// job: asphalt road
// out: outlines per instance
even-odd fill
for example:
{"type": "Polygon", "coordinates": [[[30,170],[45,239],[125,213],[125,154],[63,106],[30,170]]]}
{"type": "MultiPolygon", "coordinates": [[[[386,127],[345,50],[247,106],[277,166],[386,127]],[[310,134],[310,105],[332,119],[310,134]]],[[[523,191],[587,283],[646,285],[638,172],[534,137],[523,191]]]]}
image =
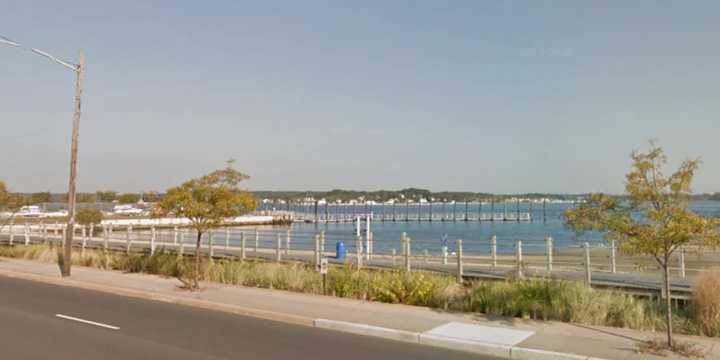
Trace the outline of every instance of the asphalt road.
{"type": "Polygon", "coordinates": [[[160,302],[130,298],[68,287],[57,286],[0,276],[0,359],[51,359],[55,360],[78,359],[126,360],[131,359],[284,359],[332,359],[336,360],[419,359],[493,359],[472,354],[343,333],[289,324],[160,302]],[[62,318],[58,314],[120,328],[112,329],[62,318]]]}

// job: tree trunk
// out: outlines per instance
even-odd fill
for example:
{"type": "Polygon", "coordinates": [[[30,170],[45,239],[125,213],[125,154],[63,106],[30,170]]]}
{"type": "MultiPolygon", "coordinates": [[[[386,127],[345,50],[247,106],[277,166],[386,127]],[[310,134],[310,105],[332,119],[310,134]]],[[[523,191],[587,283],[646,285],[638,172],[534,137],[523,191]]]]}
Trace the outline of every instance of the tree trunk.
{"type": "Polygon", "coordinates": [[[666,255],[664,259],[663,270],[663,284],[665,291],[666,297],[667,319],[666,317],[667,327],[667,343],[669,347],[673,347],[673,340],[672,317],[672,303],[670,289],[670,279],[669,260],[669,256],[666,255]]]}
{"type": "Polygon", "coordinates": [[[200,256],[201,242],[202,232],[198,231],[197,236],[195,255],[195,263],[194,280],[193,278],[194,286],[194,290],[200,289],[199,288],[199,284],[200,262],[200,256]]]}

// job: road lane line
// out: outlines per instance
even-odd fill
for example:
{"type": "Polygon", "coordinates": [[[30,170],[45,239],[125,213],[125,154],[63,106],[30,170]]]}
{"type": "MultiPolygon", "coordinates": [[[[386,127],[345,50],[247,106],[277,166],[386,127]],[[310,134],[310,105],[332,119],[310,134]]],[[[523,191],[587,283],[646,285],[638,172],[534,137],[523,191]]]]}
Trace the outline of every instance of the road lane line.
{"type": "Polygon", "coordinates": [[[56,317],[64,319],[78,322],[105,328],[114,330],[118,330],[121,328],[114,326],[110,325],[96,322],[82,319],[65,315],[59,314],[55,314],[56,317]]]}

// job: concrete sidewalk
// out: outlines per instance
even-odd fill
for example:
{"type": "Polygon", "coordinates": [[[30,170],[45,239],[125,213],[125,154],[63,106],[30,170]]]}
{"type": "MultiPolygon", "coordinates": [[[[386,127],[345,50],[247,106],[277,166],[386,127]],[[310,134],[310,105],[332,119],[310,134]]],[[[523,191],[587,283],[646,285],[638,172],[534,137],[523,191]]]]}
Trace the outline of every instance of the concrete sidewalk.
{"type": "MultiPolygon", "coordinates": [[[[643,339],[662,338],[662,334],[604,327],[593,327],[554,322],[539,322],[508,318],[491,319],[481,315],[448,313],[421,307],[378,303],[273,290],[222,285],[211,283],[203,284],[204,290],[194,293],[178,289],[178,280],[143,274],[130,274],[74,266],[72,279],[61,279],[57,265],[23,260],[0,258],[0,275],[78,287],[128,296],[171,302],[275,320],[352,332],[368,335],[487,353],[505,357],[533,359],[586,359],[590,357],[605,359],[673,359],[673,356],[659,357],[636,353],[636,342],[643,339]],[[579,356],[574,357],[561,354],[575,354],[579,356]]],[[[677,336],[680,340],[696,343],[706,351],[708,359],[720,359],[720,341],[706,338],[677,336]]]]}

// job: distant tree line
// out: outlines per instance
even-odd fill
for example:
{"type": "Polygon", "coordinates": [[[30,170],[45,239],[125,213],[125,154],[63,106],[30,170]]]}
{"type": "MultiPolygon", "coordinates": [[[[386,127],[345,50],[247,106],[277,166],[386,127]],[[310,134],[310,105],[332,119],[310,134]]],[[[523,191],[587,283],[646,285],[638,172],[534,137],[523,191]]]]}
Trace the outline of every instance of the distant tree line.
{"type": "Polygon", "coordinates": [[[255,191],[254,195],[261,199],[292,201],[297,202],[307,198],[320,199],[325,199],[331,202],[357,200],[384,202],[394,199],[402,202],[409,200],[416,202],[421,199],[439,201],[439,202],[488,201],[492,199],[499,201],[510,198],[546,199],[573,200],[582,197],[582,194],[560,194],[538,193],[510,194],[493,194],[485,192],[453,192],[449,191],[435,192],[426,189],[412,188],[407,188],[400,190],[358,191],[337,189],[326,192],[322,191],[255,191]]]}
{"type": "MultiPolygon", "coordinates": [[[[449,191],[433,192],[429,190],[416,188],[408,188],[400,190],[361,191],[336,189],[329,191],[258,191],[250,192],[258,199],[278,200],[300,202],[307,198],[320,199],[325,199],[330,202],[358,200],[381,202],[386,202],[393,199],[403,202],[408,200],[416,202],[422,199],[428,200],[432,199],[439,202],[488,201],[492,200],[501,201],[511,198],[536,199],[571,200],[586,198],[589,194],[562,194],[542,193],[494,194],[483,192],[453,192],[449,191]]],[[[77,193],[77,203],[104,203],[117,202],[121,204],[135,204],[141,199],[145,202],[159,202],[165,195],[155,191],[150,191],[138,193],[120,193],[113,191],[98,191],[94,193],[77,193]]],[[[24,204],[31,205],[46,203],[67,203],[67,193],[35,192],[37,193],[15,193],[22,199],[24,204]]],[[[693,195],[691,200],[698,201],[708,200],[713,201],[720,201],[720,192],[693,195]]],[[[617,195],[616,198],[623,199],[624,195],[617,195]]]]}
{"type": "MultiPolygon", "coordinates": [[[[86,204],[91,203],[106,203],[117,202],[121,204],[134,204],[138,202],[142,199],[145,202],[157,202],[163,197],[159,192],[153,191],[138,193],[120,193],[112,191],[99,191],[94,193],[77,193],[77,202],[86,204]]],[[[67,203],[67,193],[35,192],[37,193],[16,193],[15,195],[19,196],[24,204],[29,205],[34,205],[46,203],[67,203]]]]}

